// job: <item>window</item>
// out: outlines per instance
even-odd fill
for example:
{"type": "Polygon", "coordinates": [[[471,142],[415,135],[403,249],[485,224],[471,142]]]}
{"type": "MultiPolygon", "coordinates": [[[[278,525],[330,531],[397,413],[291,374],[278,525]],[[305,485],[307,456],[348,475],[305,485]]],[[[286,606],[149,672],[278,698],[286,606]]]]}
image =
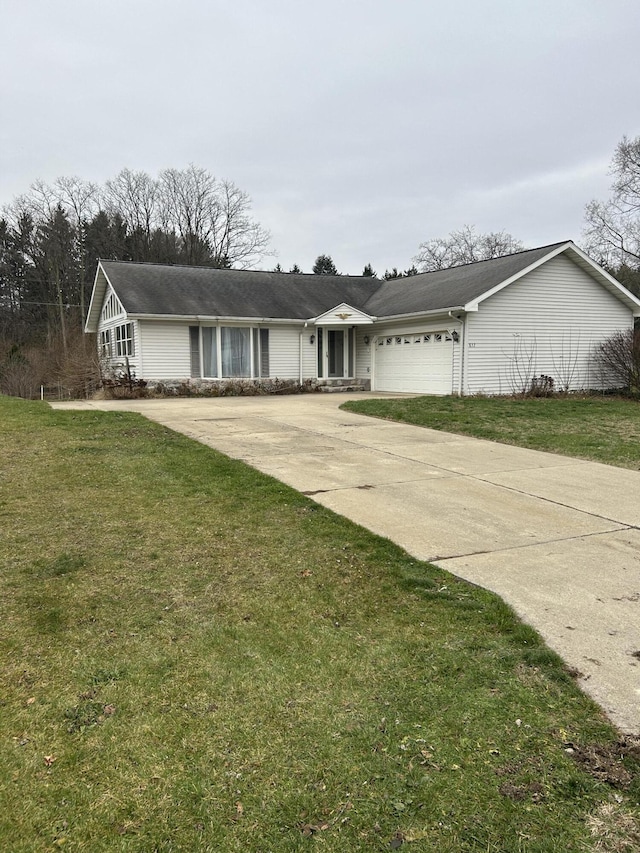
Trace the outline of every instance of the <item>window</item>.
{"type": "Polygon", "coordinates": [[[199,355],[196,346],[201,340],[202,354],[202,377],[214,379],[268,377],[270,368],[269,357],[269,329],[254,327],[230,327],[204,326],[202,327],[191,327],[190,338],[192,366],[192,376],[196,375],[194,364],[199,355]]]}
{"type": "Polygon", "coordinates": [[[121,304],[114,293],[112,292],[109,296],[104,305],[102,312],[102,317],[103,321],[108,321],[119,314],[124,313],[121,304]]]}
{"type": "Polygon", "coordinates": [[[203,377],[217,378],[218,374],[217,343],[217,331],[216,327],[203,327],[201,331],[202,335],[203,365],[203,377]]]}
{"type": "Polygon", "coordinates": [[[116,356],[133,356],[134,352],[133,339],[133,327],[131,322],[115,327],[115,334],[116,356]]]}
{"type": "Polygon", "coordinates": [[[200,361],[200,330],[198,326],[189,326],[189,333],[190,359],[190,374],[191,378],[201,378],[200,361]]]}
{"type": "Polygon", "coordinates": [[[250,347],[250,328],[221,327],[222,378],[251,377],[250,347]]]}
{"type": "Polygon", "coordinates": [[[99,349],[100,357],[105,358],[111,358],[111,337],[110,330],[108,329],[100,332],[100,345],[99,349]]]}
{"type": "Polygon", "coordinates": [[[253,328],[252,332],[253,338],[253,377],[269,377],[269,329],[263,329],[253,328]]]}

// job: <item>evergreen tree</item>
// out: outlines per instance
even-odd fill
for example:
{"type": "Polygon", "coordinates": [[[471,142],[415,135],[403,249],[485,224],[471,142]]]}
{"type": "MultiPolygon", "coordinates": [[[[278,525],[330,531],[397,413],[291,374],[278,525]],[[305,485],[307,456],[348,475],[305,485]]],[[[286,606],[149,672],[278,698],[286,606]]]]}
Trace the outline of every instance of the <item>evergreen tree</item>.
{"type": "Polygon", "coordinates": [[[330,275],[335,276],[339,274],[335,265],[330,255],[321,254],[317,257],[312,269],[312,273],[319,275],[330,275]]]}
{"type": "Polygon", "coordinates": [[[373,269],[372,265],[368,262],[363,269],[362,276],[367,277],[376,277],[376,273],[373,269]]]}

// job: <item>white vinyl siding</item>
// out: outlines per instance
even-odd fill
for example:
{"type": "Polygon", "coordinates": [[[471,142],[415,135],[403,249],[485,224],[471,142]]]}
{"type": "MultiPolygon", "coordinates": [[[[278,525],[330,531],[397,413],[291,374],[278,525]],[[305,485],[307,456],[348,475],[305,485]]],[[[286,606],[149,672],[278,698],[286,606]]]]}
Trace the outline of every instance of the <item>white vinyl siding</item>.
{"type": "Polygon", "coordinates": [[[371,326],[364,326],[356,328],[356,369],[355,374],[357,379],[362,380],[371,380],[371,351],[374,345],[374,338],[375,334],[371,326]],[[365,344],[364,340],[365,336],[369,339],[369,344],[365,344]]]}
{"type": "Polygon", "coordinates": [[[140,330],[140,349],[144,354],[144,375],[140,377],[146,380],[159,380],[186,379],[190,377],[191,369],[189,325],[181,323],[161,321],[140,321],[138,325],[140,330]]]}
{"type": "MultiPolygon", "coordinates": [[[[317,342],[318,329],[312,326],[308,326],[302,333],[302,369],[303,381],[306,379],[313,379],[317,377],[317,342]],[[315,340],[311,344],[311,335],[315,340]]],[[[299,328],[296,334],[300,334],[299,328]]]]}
{"type": "Polygon", "coordinates": [[[556,390],[574,390],[598,388],[602,383],[594,368],[591,356],[594,345],[619,329],[631,328],[633,321],[630,311],[614,296],[565,256],[558,256],[480,304],[478,312],[467,315],[465,353],[465,393],[507,394],[520,392],[536,377],[544,374],[553,378],[556,390]]]}
{"type": "MultiPolygon", "coordinates": [[[[294,379],[299,379],[300,343],[301,327],[273,326],[269,328],[269,373],[271,378],[294,379]]],[[[309,343],[309,337],[313,330],[306,329],[302,335],[303,356],[305,348],[315,350],[309,343]]]]}

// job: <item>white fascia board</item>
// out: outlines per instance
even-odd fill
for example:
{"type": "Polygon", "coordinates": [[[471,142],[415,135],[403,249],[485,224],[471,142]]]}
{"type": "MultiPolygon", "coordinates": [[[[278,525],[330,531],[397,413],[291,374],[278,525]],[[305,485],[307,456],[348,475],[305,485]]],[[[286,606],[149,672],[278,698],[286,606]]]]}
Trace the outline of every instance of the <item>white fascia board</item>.
{"type": "Polygon", "coordinates": [[[225,322],[248,325],[265,324],[263,323],[276,324],[297,325],[304,326],[308,321],[297,319],[257,317],[220,316],[198,315],[159,314],[137,313],[131,313],[127,315],[130,319],[141,320],[157,320],[173,322],[215,323],[225,322]]]}
{"type": "Polygon", "coordinates": [[[477,312],[479,304],[506,287],[534,270],[554,257],[566,251],[567,249],[575,247],[571,240],[566,243],[562,244],[522,270],[501,282],[464,306],[464,310],[470,312],[477,312]]]}
{"type": "Polygon", "coordinates": [[[438,316],[448,317],[449,313],[460,312],[464,312],[468,310],[465,306],[453,306],[449,308],[436,309],[428,311],[413,312],[409,313],[394,315],[387,315],[374,318],[376,323],[385,323],[406,320],[410,320],[423,317],[428,318],[432,318],[438,316]]]}
{"type": "Polygon", "coordinates": [[[92,320],[92,313],[94,309],[94,303],[96,299],[99,274],[102,273],[108,286],[112,286],[100,261],[98,261],[91,297],[84,328],[84,333],[93,333],[97,332],[99,317],[99,312],[102,306],[106,289],[101,288],[100,299],[100,303],[97,307],[97,316],[94,323],[92,320]]]}

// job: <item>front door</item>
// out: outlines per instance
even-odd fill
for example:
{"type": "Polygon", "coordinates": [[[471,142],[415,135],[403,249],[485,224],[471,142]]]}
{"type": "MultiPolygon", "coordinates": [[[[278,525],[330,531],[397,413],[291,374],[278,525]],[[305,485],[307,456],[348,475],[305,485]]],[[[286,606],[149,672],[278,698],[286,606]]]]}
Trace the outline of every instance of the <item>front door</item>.
{"type": "Polygon", "coordinates": [[[340,328],[336,329],[319,327],[317,331],[318,361],[318,378],[352,378],[354,369],[354,360],[355,336],[353,328],[340,328]]]}
{"type": "Polygon", "coordinates": [[[327,349],[328,369],[327,374],[329,378],[345,378],[345,329],[335,330],[329,328],[327,336],[327,349]]]}

